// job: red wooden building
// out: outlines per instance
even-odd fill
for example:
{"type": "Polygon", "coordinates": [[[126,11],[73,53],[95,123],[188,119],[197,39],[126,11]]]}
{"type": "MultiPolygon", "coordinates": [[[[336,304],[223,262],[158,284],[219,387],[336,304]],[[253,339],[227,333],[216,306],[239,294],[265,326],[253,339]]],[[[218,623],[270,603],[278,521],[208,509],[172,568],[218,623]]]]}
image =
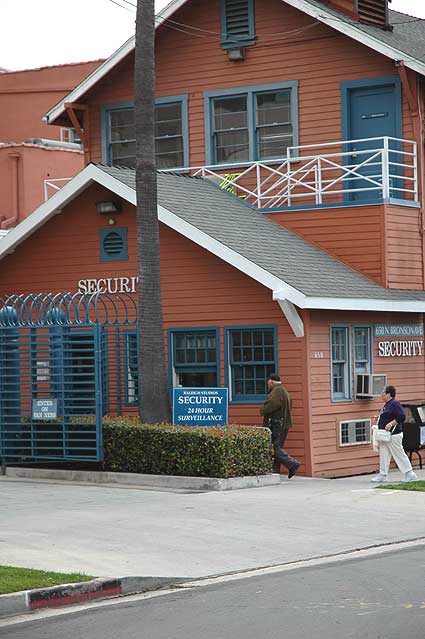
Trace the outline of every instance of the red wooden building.
{"type": "MultiPolygon", "coordinates": [[[[294,400],[294,425],[287,442],[289,452],[301,460],[305,475],[330,477],[373,471],[378,460],[370,445],[371,418],[380,406],[379,394],[386,379],[397,387],[401,400],[425,399],[423,336],[425,293],[423,122],[425,59],[425,22],[389,10],[387,0],[237,0],[174,0],[158,15],[156,42],[157,78],[156,127],[162,292],[170,386],[228,386],[230,395],[229,416],[232,423],[257,424],[268,372],[278,370],[294,400]]],[[[46,114],[50,124],[77,128],[85,146],[86,168],[23,222],[0,240],[0,295],[45,291],[135,293],[136,277],[133,87],[134,39],[130,40],[46,114]],[[98,202],[109,202],[117,209],[108,215],[98,213],[98,202]]]]}

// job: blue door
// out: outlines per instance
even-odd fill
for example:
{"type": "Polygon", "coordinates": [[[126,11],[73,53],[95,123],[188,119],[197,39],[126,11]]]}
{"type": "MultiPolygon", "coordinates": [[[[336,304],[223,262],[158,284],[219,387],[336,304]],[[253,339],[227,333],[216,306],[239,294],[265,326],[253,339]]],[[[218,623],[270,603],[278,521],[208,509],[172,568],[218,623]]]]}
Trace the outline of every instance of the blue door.
{"type": "MultiPolygon", "coordinates": [[[[398,83],[391,82],[374,86],[352,87],[348,89],[346,123],[347,121],[346,139],[352,140],[388,137],[401,138],[401,109],[400,88],[398,83]]],[[[351,154],[345,161],[346,165],[353,165],[354,170],[364,178],[354,175],[349,176],[345,184],[346,189],[363,189],[349,193],[348,199],[360,201],[376,201],[382,197],[382,191],[379,187],[382,183],[382,157],[379,153],[375,158],[377,149],[383,148],[383,140],[375,140],[347,145],[347,149],[351,154]]],[[[401,162],[401,156],[397,153],[389,153],[390,197],[402,197],[401,192],[395,189],[400,187],[401,181],[393,177],[401,174],[400,169],[394,163],[401,162]]],[[[395,150],[401,148],[398,142],[390,141],[389,148],[395,150]]]]}

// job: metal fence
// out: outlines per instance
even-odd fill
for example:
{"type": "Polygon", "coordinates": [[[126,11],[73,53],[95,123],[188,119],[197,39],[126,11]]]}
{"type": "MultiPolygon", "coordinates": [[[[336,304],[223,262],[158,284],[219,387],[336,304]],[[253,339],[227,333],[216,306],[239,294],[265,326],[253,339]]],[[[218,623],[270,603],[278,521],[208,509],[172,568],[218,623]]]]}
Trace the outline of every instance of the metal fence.
{"type": "Polygon", "coordinates": [[[0,457],[4,463],[40,462],[44,460],[73,461],[103,461],[102,418],[105,414],[137,413],[138,389],[136,306],[132,296],[97,294],[91,295],[71,294],[13,296],[0,300],[0,457]]]}

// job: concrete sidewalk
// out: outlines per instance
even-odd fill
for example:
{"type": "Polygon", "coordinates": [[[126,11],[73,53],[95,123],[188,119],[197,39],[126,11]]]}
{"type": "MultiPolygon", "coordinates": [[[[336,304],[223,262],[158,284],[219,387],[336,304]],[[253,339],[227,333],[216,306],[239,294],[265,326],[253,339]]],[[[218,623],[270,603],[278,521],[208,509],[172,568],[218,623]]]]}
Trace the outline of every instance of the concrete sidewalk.
{"type": "MultiPolygon", "coordinates": [[[[2,564],[68,572],[80,571],[100,577],[152,576],[159,577],[197,577],[249,569],[341,553],[356,549],[425,537],[425,493],[383,490],[372,487],[369,476],[332,480],[297,477],[289,481],[284,476],[280,485],[252,489],[197,493],[157,491],[125,486],[114,487],[4,477],[0,479],[0,505],[2,516],[0,543],[2,564]]],[[[419,477],[425,479],[425,471],[418,471],[419,477]]],[[[398,471],[393,473],[394,481],[400,478],[398,471]]]]}

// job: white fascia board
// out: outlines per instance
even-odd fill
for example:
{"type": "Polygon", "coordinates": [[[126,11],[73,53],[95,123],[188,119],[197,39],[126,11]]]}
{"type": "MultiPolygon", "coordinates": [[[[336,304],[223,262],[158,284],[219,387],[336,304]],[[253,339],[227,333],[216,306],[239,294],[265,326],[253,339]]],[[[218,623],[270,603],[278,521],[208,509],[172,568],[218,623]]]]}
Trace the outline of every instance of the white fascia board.
{"type": "MultiPolygon", "coordinates": [[[[424,75],[425,75],[425,64],[391,46],[385,44],[378,39],[333,16],[326,15],[323,8],[313,6],[303,0],[281,0],[291,6],[315,18],[328,26],[395,60],[400,59],[404,61],[405,65],[424,75]]],[[[64,103],[69,102],[77,102],[85,93],[108,73],[115,66],[129,54],[135,48],[135,36],[134,35],[86,78],[72,91],[68,94],[44,116],[43,120],[51,124],[64,112],[64,103]]],[[[189,0],[172,0],[156,17],[156,29],[166,20],[189,0]]]]}
{"type": "Polygon", "coordinates": [[[136,195],[134,190],[102,171],[97,167],[93,165],[89,165],[73,178],[56,193],[39,207],[19,224],[8,232],[2,239],[0,246],[0,259],[14,250],[16,246],[22,242],[39,228],[45,224],[51,217],[58,213],[70,202],[74,199],[92,183],[96,182],[135,205],[136,201],[136,195]]]}
{"type": "Polygon", "coordinates": [[[396,48],[384,43],[380,40],[372,35],[368,34],[334,15],[330,15],[326,13],[326,6],[320,7],[313,6],[304,0],[281,0],[285,3],[315,18],[333,29],[337,31],[394,60],[403,60],[405,65],[423,75],[425,75],[425,64],[421,61],[396,48]]]}
{"type": "MultiPolygon", "coordinates": [[[[192,241],[274,292],[278,290],[284,293],[286,300],[298,305],[305,299],[304,295],[297,290],[240,254],[191,224],[164,207],[158,204],[158,220],[181,235],[192,241]]],[[[95,181],[137,207],[137,200],[136,191],[131,187],[126,185],[117,179],[98,168],[93,166],[93,177],[95,181]]]]}
{"type": "Polygon", "coordinates": [[[274,295],[277,290],[285,292],[285,298],[297,305],[305,296],[296,289],[287,284],[250,260],[179,217],[167,209],[159,205],[158,208],[158,220],[163,223],[200,246],[266,287],[272,290],[274,300],[274,295]]]}
{"type": "Polygon", "coordinates": [[[0,259],[6,254],[12,252],[15,247],[31,235],[54,215],[60,212],[62,208],[75,198],[81,192],[82,192],[93,179],[93,169],[97,168],[89,165],[73,178],[56,193],[39,207],[19,224],[8,232],[0,244],[0,259]]]}
{"type": "MultiPolygon", "coordinates": [[[[309,297],[240,254],[158,204],[158,217],[159,221],[208,251],[272,291],[273,299],[278,302],[288,302],[300,308],[312,309],[382,311],[420,313],[425,312],[425,301],[406,301],[358,298],[339,298],[309,297]]],[[[16,247],[74,199],[92,183],[97,183],[134,206],[137,205],[136,190],[94,165],[89,165],[16,227],[8,231],[0,243],[0,259],[13,251],[16,247]]],[[[297,332],[302,332],[302,321],[297,325],[297,332]]]]}
{"type": "Polygon", "coordinates": [[[367,311],[386,312],[425,313],[425,301],[411,300],[392,300],[361,298],[340,298],[310,297],[306,296],[305,301],[304,308],[313,309],[330,310],[367,311]]]}
{"type": "MultiPolygon", "coordinates": [[[[54,215],[59,212],[91,183],[97,183],[134,206],[137,204],[136,190],[94,165],[89,165],[16,227],[8,232],[1,242],[0,247],[0,259],[12,251],[22,242],[50,219],[54,215]]],[[[273,291],[273,298],[277,289],[288,301],[300,306],[306,297],[297,290],[248,259],[197,228],[158,204],[158,217],[159,221],[210,252],[261,284],[273,291]]]]}
{"type": "MultiPolygon", "coordinates": [[[[69,103],[78,102],[81,97],[107,74],[129,54],[135,47],[135,36],[132,36],[116,51],[103,63],[98,67],[50,110],[44,115],[43,120],[50,124],[54,123],[55,120],[62,115],[65,109],[65,103],[69,103]]],[[[189,0],[173,0],[157,14],[155,18],[156,22],[155,28],[157,29],[165,20],[189,0]]]]}
{"type": "Polygon", "coordinates": [[[98,82],[134,49],[135,45],[135,36],[133,36],[128,40],[113,54],[90,74],[58,103],[43,116],[43,120],[49,124],[54,123],[57,118],[65,112],[65,103],[71,103],[78,102],[81,97],[93,86],[98,82]]]}

